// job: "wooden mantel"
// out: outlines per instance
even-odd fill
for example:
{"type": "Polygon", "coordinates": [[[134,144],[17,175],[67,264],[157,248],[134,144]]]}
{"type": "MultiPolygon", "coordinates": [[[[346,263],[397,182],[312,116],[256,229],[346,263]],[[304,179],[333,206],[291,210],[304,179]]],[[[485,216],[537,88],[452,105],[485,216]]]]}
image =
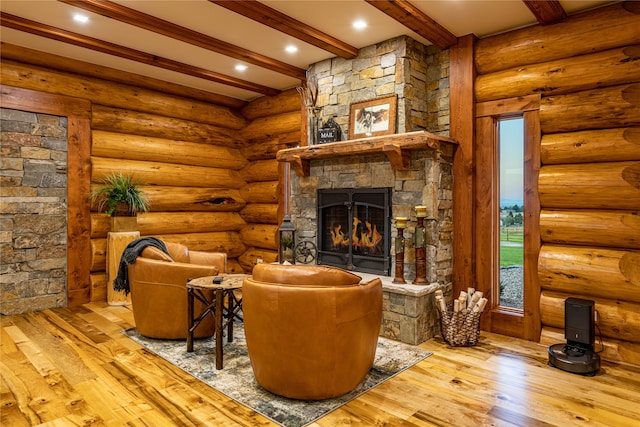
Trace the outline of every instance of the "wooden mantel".
{"type": "Polygon", "coordinates": [[[459,144],[449,137],[440,136],[424,131],[388,135],[330,143],[312,146],[279,150],[276,157],[278,161],[290,163],[298,176],[310,176],[310,161],[314,160],[363,155],[378,153],[384,153],[388,158],[393,170],[408,170],[410,160],[410,151],[428,149],[441,151],[443,144],[453,144],[454,148],[459,144]]]}

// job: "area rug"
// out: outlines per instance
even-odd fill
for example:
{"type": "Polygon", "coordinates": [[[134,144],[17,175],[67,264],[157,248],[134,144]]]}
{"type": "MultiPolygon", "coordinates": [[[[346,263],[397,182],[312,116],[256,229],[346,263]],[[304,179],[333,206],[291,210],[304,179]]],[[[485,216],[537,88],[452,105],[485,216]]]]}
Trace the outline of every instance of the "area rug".
{"type": "Polygon", "coordinates": [[[194,352],[186,353],[186,340],[159,340],[147,338],[140,335],[134,327],[122,332],[149,350],[224,394],[284,427],[302,427],[324,416],[367,391],[431,355],[428,351],[412,346],[384,338],[379,338],[374,365],[364,381],[353,391],[337,398],[315,401],[304,401],[285,398],[272,394],[261,387],[254,378],[249,359],[242,324],[236,324],[234,328],[234,341],[229,343],[224,339],[224,365],[222,370],[215,370],[215,339],[194,340],[194,352]]]}

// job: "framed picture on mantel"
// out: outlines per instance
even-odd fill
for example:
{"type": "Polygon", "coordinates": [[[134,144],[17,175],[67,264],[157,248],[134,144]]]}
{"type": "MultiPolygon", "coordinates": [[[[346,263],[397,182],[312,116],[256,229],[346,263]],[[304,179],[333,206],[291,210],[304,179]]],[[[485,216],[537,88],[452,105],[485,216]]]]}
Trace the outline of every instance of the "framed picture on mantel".
{"type": "Polygon", "coordinates": [[[349,139],[354,139],[391,134],[396,133],[396,121],[397,95],[393,95],[350,104],[349,133],[349,139]]]}

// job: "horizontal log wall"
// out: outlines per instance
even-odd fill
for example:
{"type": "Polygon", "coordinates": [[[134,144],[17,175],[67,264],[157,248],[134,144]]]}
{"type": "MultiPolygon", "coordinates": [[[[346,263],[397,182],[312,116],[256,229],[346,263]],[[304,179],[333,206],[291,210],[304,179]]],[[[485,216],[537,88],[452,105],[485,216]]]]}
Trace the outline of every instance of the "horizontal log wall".
{"type": "Polygon", "coordinates": [[[557,333],[564,328],[564,302],[569,296],[593,300],[598,314],[598,324],[604,343],[603,358],[640,365],[640,208],[640,24],[640,3],[628,1],[584,13],[552,25],[531,27],[477,41],[475,61],[478,72],[475,91],[478,102],[540,94],[541,164],[538,187],[541,210],[539,227],[542,244],[538,259],[538,277],[540,292],[541,341],[549,344],[565,338],[557,333]]]}
{"type": "Polygon", "coordinates": [[[96,78],[58,71],[29,64],[25,64],[10,60],[4,59],[1,73],[3,84],[48,92],[61,94],[89,100],[93,103],[104,106],[125,109],[143,113],[153,113],[164,117],[175,118],[198,123],[203,123],[230,129],[242,129],[247,122],[238,112],[226,107],[184,98],[174,95],[164,94],[151,90],[124,84],[120,84],[96,78]]]}
{"type": "MultiPolygon", "coordinates": [[[[155,236],[170,242],[183,243],[193,250],[226,252],[229,258],[228,270],[232,272],[244,271],[238,260],[248,249],[239,234],[247,224],[241,213],[248,203],[240,193],[246,183],[241,172],[250,163],[242,152],[246,142],[239,131],[249,124],[239,110],[205,101],[186,98],[176,94],[159,92],[156,85],[140,86],[147,78],[135,75],[129,80],[139,85],[133,86],[125,84],[129,75],[112,69],[109,73],[120,78],[110,81],[91,74],[90,69],[83,75],[81,63],[52,56],[51,67],[47,67],[30,52],[21,52],[19,48],[8,49],[10,58],[3,58],[1,73],[3,84],[86,99],[92,102],[91,140],[91,187],[95,188],[101,178],[114,171],[132,173],[135,179],[141,182],[151,201],[151,212],[138,215],[138,224],[142,236],[155,236]],[[63,70],[55,68],[55,64],[65,64],[63,70]]],[[[94,210],[91,214],[91,232],[85,236],[91,249],[90,282],[86,284],[92,301],[106,299],[106,239],[110,224],[108,217],[94,210]]],[[[255,211],[249,210],[249,216],[260,217],[255,211]]]]}
{"type": "Polygon", "coordinates": [[[632,249],[640,249],[640,216],[637,211],[581,209],[543,209],[540,216],[540,233],[544,242],[559,244],[573,244],[589,246],[614,247],[632,249]]]}
{"type": "Polygon", "coordinates": [[[281,167],[275,158],[278,150],[300,145],[301,117],[301,103],[297,90],[288,90],[274,97],[262,97],[246,105],[242,110],[242,114],[252,121],[239,133],[247,141],[241,149],[243,156],[250,161],[240,171],[243,180],[247,184],[238,190],[247,204],[240,210],[240,215],[247,224],[240,230],[240,237],[247,250],[238,259],[239,264],[246,270],[251,270],[260,258],[265,262],[277,262],[278,252],[278,228],[282,218],[281,167]]]}
{"type": "Polygon", "coordinates": [[[547,134],[543,136],[541,143],[541,159],[543,164],[558,164],[627,161],[637,160],[640,147],[640,127],[632,127],[619,128],[547,134]]]}
{"type": "MultiPolygon", "coordinates": [[[[84,63],[48,54],[45,62],[35,52],[15,46],[5,46],[7,51],[2,63],[1,76],[4,84],[87,99],[92,102],[91,188],[95,188],[100,180],[112,171],[130,172],[141,183],[151,202],[151,212],[140,214],[138,220],[141,236],[157,236],[168,241],[184,243],[193,250],[224,251],[229,255],[228,269],[233,272],[249,271],[259,258],[271,263],[277,259],[277,228],[281,219],[280,172],[275,156],[279,149],[300,145],[301,105],[297,90],[286,91],[276,97],[262,97],[238,109],[242,105],[225,102],[218,105],[198,96],[190,99],[181,97],[174,87],[162,94],[158,81],[105,68],[97,74],[84,63]]],[[[104,300],[106,295],[106,238],[109,227],[109,219],[95,210],[91,215],[91,231],[87,238],[91,247],[91,300],[104,300]]]]}
{"type": "Polygon", "coordinates": [[[632,1],[626,1],[611,6],[580,14],[555,24],[529,27],[523,30],[508,32],[480,40],[477,46],[476,59],[476,68],[480,74],[489,74],[508,69],[516,69],[520,67],[597,52],[601,52],[621,47],[637,45],[640,38],[640,26],[638,26],[638,15],[640,11],[640,3],[632,1]]]}
{"type": "MultiPolygon", "coordinates": [[[[228,257],[228,272],[243,272],[236,258],[246,250],[239,233],[246,223],[239,213],[247,204],[238,191],[246,184],[239,171],[249,163],[240,151],[244,141],[231,126],[193,121],[178,117],[166,117],[150,111],[135,111],[96,104],[93,112],[92,133],[92,182],[94,186],[107,174],[113,171],[123,171],[134,176],[148,193],[151,203],[151,212],[138,214],[138,228],[142,236],[154,236],[166,241],[185,244],[192,250],[225,252],[228,257]],[[149,129],[162,129],[166,132],[149,131],[149,129]],[[176,129],[190,129],[183,134],[176,129]]],[[[109,221],[102,213],[93,212],[92,217],[92,239],[96,240],[96,249],[100,255],[105,248],[103,241],[109,228],[109,221]]],[[[91,272],[101,271],[106,258],[96,256],[91,272]]],[[[95,289],[96,296],[101,296],[100,289],[95,289]]]]}
{"type": "Polygon", "coordinates": [[[614,293],[618,299],[636,303],[640,303],[640,255],[638,251],[571,245],[544,244],[541,249],[539,257],[539,277],[542,288],[559,292],[608,298],[614,293]]]}

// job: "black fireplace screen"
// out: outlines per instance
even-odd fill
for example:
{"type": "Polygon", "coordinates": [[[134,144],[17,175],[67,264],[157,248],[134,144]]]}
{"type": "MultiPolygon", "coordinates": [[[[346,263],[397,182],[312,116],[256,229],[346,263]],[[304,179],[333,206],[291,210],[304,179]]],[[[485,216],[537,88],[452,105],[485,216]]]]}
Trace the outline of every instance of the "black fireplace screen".
{"type": "Polygon", "coordinates": [[[389,275],[390,263],[391,188],[375,188],[371,189],[318,189],[318,264],[331,265],[351,270],[385,275],[389,275]]]}

